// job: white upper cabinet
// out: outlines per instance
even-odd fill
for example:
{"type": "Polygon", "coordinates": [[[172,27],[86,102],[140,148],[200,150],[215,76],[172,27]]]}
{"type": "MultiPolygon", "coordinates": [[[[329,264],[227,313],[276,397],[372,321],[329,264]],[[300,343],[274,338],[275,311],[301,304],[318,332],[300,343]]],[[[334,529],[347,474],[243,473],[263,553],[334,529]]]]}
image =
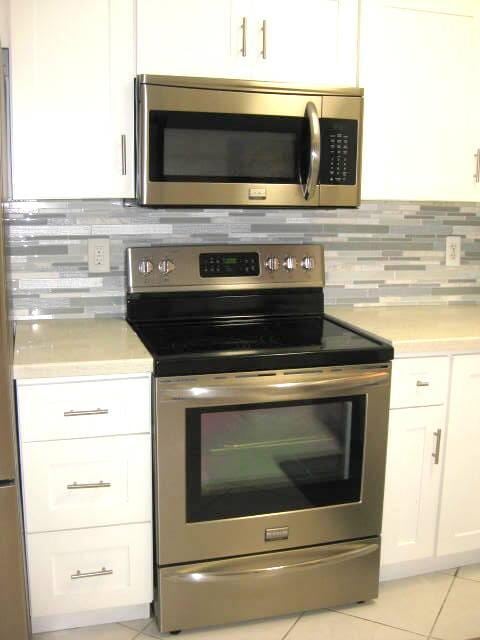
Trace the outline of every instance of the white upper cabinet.
{"type": "Polygon", "coordinates": [[[280,2],[276,0],[259,0],[252,3],[252,68],[251,77],[258,79],[289,82],[297,81],[314,85],[356,86],[357,36],[358,4],[356,0],[300,0],[296,2],[280,2]]]}
{"type": "Polygon", "coordinates": [[[358,5],[357,0],[299,0],[293,4],[276,0],[211,0],[207,3],[201,0],[137,0],[137,73],[236,78],[290,82],[303,82],[315,85],[327,84],[356,85],[356,61],[358,5]]]}
{"type": "Polygon", "coordinates": [[[133,80],[135,72],[134,55],[134,0],[14,0],[11,4],[12,156],[13,194],[14,199],[127,197],[134,195],[133,162],[133,80]]]}
{"type": "MultiPolygon", "coordinates": [[[[147,0],[137,0],[137,74],[143,74],[212,77],[230,77],[232,68],[237,64],[246,66],[240,51],[240,40],[238,40],[238,51],[234,52],[231,43],[233,36],[230,31],[233,7],[232,0],[147,0]]],[[[240,26],[236,38],[241,39],[240,26]]]]}
{"type": "Polygon", "coordinates": [[[480,199],[480,187],[474,180],[475,166],[474,154],[480,145],[480,83],[478,69],[480,54],[480,2],[476,0],[363,0],[360,26],[359,83],[365,90],[365,106],[362,195],[363,199],[390,199],[464,201],[480,199]]]}

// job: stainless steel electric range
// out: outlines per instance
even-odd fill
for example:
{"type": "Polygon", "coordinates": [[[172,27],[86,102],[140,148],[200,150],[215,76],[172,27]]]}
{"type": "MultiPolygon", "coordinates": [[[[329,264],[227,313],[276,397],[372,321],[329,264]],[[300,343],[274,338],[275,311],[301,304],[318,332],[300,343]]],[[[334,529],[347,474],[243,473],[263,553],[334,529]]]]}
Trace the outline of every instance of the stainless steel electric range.
{"type": "Polygon", "coordinates": [[[127,319],[154,357],[155,444],[156,615],[160,631],[172,631],[314,609],[374,598],[378,590],[380,540],[392,347],[324,314],[324,259],[321,245],[217,245],[129,248],[128,253],[127,319]]]}

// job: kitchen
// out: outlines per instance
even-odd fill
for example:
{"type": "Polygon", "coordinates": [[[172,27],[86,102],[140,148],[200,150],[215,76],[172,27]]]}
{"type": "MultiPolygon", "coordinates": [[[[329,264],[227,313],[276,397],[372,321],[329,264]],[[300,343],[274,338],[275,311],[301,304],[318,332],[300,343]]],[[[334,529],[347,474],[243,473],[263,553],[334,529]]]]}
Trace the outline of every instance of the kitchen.
{"type": "MultiPolygon", "coordinates": [[[[125,258],[128,247],[200,245],[273,245],[323,246],[325,250],[325,304],[331,316],[393,341],[394,350],[382,546],[380,599],[339,612],[308,614],[182,634],[233,635],[301,638],[316,635],[375,637],[473,637],[480,634],[480,621],[472,606],[478,593],[480,549],[478,516],[467,502],[479,483],[474,459],[478,413],[473,401],[480,364],[478,205],[479,173],[476,62],[479,11],[478,2],[412,0],[304,1],[293,10],[277,2],[171,2],[119,0],[83,3],[21,0],[2,4],[2,46],[9,48],[12,186],[5,210],[13,317],[17,324],[15,364],[23,487],[28,496],[27,540],[36,541],[66,530],[90,532],[96,544],[110,527],[151,530],[151,501],[147,500],[149,471],[139,456],[148,457],[151,357],[122,321],[126,314],[125,258]],[[223,78],[364,88],[362,205],[343,208],[278,207],[141,207],[135,201],[133,78],[138,74],[223,78]],[[89,524],[53,522],[56,506],[40,489],[42,450],[60,465],[69,445],[71,457],[96,437],[96,448],[109,438],[138,456],[132,478],[142,499],[114,520],[91,510],[89,524]],[[80,432],[65,439],[49,410],[65,395],[65,412],[79,408],[78,382],[92,385],[87,409],[97,410],[112,396],[108,430],[99,432],[102,416],[67,418],[80,432]]],[[[76,612],[64,597],[61,611],[48,610],[48,559],[30,568],[30,588],[45,599],[33,613],[34,629],[50,637],[148,637],[159,633],[148,617],[148,558],[144,553],[135,566],[146,565],[136,594],[103,605],[103,617],[95,611],[99,596],[72,581],[82,592],[76,612]],[[120,615],[118,608],[142,603],[143,608],[120,615]]],[[[101,487],[89,492],[104,495],[106,478],[94,476],[101,487]]],[[[51,543],[37,549],[40,555],[53,547],[51,543]]]]}

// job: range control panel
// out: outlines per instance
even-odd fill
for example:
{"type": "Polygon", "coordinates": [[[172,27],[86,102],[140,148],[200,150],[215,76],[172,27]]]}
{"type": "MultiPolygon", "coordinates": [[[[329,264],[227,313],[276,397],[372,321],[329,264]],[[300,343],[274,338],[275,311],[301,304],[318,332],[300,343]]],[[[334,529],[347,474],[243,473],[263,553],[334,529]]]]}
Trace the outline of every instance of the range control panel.
{"type": "Polygon", "coordinates": [[[356,185],[357,151],[357,134],[358,124],[357,120],[333,119],[321,119],[321,149],[320,184],[341,185],[356,185]]]}
{"type": "Polygon", "coordinates": [[[319,245],[202,245],[204,246],[136,247],[127,249],[128,292],[168,291],[219,289],[297,287],[324,287],[324,262],[323,247],[319,245]]]}
{"type": "Polygon", "coordinates": [[[200,277],[226,277],[249,276],[258,276],[260,272],[259,257],[258,253],[215,253],[203,253],[199,255],[200,273],[200,277]]]}

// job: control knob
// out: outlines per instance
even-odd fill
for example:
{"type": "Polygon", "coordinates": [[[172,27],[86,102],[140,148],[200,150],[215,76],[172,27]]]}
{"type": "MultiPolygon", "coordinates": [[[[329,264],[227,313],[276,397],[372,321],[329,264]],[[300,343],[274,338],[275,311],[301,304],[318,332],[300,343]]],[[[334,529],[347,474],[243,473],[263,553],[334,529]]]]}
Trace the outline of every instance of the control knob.
{"type": "Polygon", "coordinates": [[[175,269],[175,264],[170,259],[166,258],[167,259],[162,259],[159,263],[158,268],[161,274],[163,275],[167,275],[175,269]]]}
{"type": "Polygon", "coordinates": [[[153,263],[148,259],[143,259],[139,262],[138,266],[138,270],[141,274],[145,275],[149,275],[153,270],[153,263]]]}
{"type": "Polygon", "coordinates": [[[284,269],[289,272],[293,271],[296,268],[297,264],[296,258],[293,256],[287,256],[284,260],[283,265],[284,269]]]}
{"type": "Polygon", "coordinates": [[[313,257],[309,256],[305,256],[302,260],[302,264],[301,262],[302,268],[306,271],[310,271],[314,269],[315,265],[315,261],[313,257]]]}
{"type": "Polygon", "coordinates": [[[274,256],[271,256],[266,259],[265,264],[266,269],[270,272],[274,272],[278,270],[280,267],[280,261],[278,257],[274,256]]]}

